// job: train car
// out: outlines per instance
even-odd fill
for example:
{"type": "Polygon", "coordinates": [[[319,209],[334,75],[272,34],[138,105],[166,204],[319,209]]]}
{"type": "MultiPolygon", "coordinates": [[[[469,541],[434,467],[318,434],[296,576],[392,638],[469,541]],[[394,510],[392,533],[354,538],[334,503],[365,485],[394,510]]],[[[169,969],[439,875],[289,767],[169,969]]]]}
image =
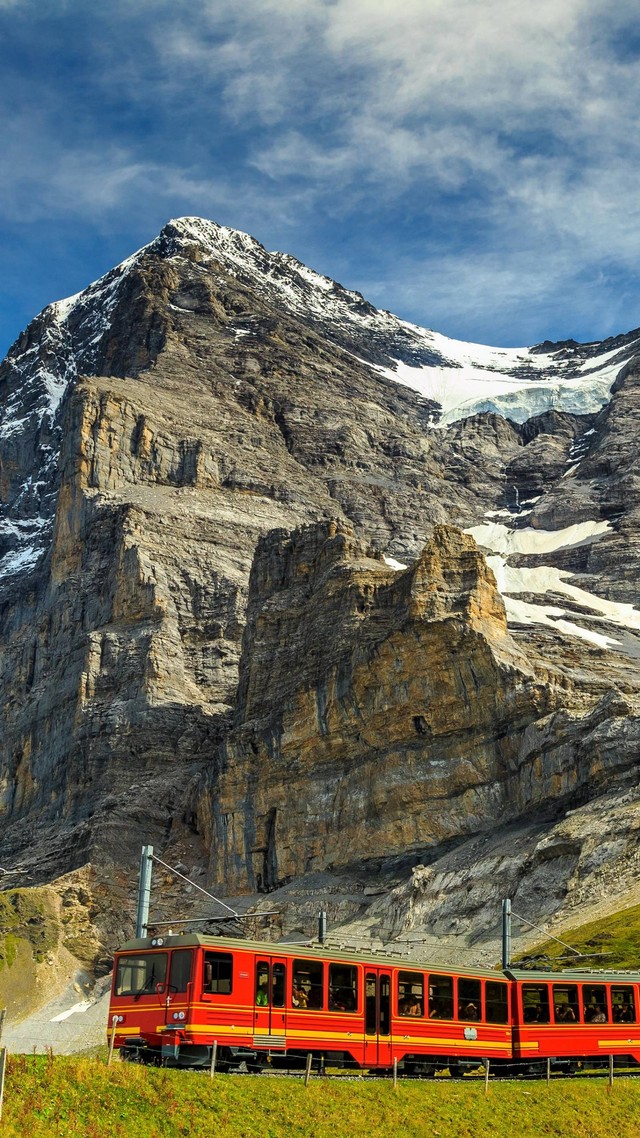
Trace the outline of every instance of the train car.
{"type": "Polygon", "coordinates": [[[282,945],[195,935],[167,936],[127,942],[115,955],[108,1030],[123,1057],[180,1066],[208,1065],[216,1042],[219,1066],[224,1070],[245,1061],[250,1070],[260,1070],[267,1062],[288,1067],[302,1065],[310,1052],[318,1063],[386,1071],[396,1063],[400,1072],[424,1076],[447,1069],[454,1077],[490,1058],[493,1071],[539,1072],[549,1058],[554,1069],[570,1071],[582,1064],[597,1065],[612,1055],[618,1064],[640,1064],[640,973],[538,972],[511,969],[506,972],[437,967],[388,955],[339,951],[321,946],[282,945]]]}
{"type": "Polygon", "coordinates": [[[310,1051],[318,1063],[387,1070],[397,1061],[400,1071],[425,1075],[448,1067],[453,1075],[488,1058],[506,1061],[513,1056],[509,981],[499,973],[465,969],[457,971],[409,962],[402,958],[313,947],[282,945],[191,935],[170,936],[128,941],[115,955],[108,1032],[115,1025],[115,1043],[124,1057],[171,1065],[194,1066],[209,1064],[214,1040],[222,1068],[246,1061],[250,1069],[258,1069],[267,1062],[289,1066],[303,1063],[310,1051]]]}
{"type": "Polygon", "coordinates": [[[535,1068],[536,1061],[551,1059],[554,1067],[570,1071],[587,1062],[590,1066],[607,1063],[610,1054],[618,1065],[633,1066],[640,1062],[640,973],[565,971],[559,974],[510,969],[506,974],[514,981],[515,987],[512,998],[513,1020],[513,1055],[515,1061],[535,1068]]]}

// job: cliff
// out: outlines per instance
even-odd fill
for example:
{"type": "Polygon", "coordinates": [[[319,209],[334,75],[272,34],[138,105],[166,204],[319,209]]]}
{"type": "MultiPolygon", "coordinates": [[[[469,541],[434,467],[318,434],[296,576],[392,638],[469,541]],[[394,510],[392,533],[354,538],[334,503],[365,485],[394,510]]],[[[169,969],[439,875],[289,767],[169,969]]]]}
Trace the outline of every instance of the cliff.
{"type": "MultiPolygon", "coordinates": [[[[565,811],[595,804],[637,776],[638,542],[638,337],[632,333],[609,344],[495,353],[473,382],[512,384],[519,397],[517,422],[494,410],[456,418],[450,400],[444,428],[436,393],[457,382],[474,350],[405,323],[282,254],[270,254],[252,238],[194,218],[168,224],[156,240],[73,299],[50,306],[28,328],[0,367],[0,716],[0,863],[17,871],[10,884],[45,884],[91,863],[96,889],[117,894],[118,920],[101,908],[96,919],[111,944],[132,919],[121,897],[133,884],[142,842],[206,875],[224,893],[275,890],[289,926],[309,920],[306,907],[286,899],[307,873],[312,907],[331,877],[364,883],[336,914],[346,921],[368,906],[362,890],[380,873],[394,908],[376,919],[390,936],[435,905],[423,878],[421,905],[410,890],[416,865],[484,864],[472,842],[521,823],[551,831],[565,811]],[[559,404],[527,417],[543,393],[559,404]]],[[[575,887],[571,872],[560,868],[553,898],[535,892],[532,912],[558,912],[575,887]]],[[[479,868],[467,932],[482,927],[476,902],[483,888],[490,895],[491,871],[479,868]]],[[[193,900],[180,890],[170,898],[183,907],[193,900]]]]}

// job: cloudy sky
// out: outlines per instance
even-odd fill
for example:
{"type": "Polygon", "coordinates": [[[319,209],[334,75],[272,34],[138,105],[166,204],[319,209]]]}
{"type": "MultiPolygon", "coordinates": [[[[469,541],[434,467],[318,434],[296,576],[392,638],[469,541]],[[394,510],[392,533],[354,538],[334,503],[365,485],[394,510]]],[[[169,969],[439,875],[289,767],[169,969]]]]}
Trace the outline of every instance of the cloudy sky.
{"type": "Polygon", "coordinates": [[[0,0],[0,355],[34,314],[50,301],[75,292],[153,237],[170,217],[194,213],[249,232],[271,249],[287,251],[400,315],[453,336],[500,345],[518,345],[553,338],[594,339],[639,326],[640,14],[636,0],[451,0],[121,0],[0,0]]]}

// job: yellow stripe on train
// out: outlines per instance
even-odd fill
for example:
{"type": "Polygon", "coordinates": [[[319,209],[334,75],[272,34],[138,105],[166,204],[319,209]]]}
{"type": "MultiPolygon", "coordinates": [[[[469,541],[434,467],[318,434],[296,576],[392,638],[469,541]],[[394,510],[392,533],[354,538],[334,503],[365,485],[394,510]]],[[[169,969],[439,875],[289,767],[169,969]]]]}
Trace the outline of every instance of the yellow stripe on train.
{"type": "MultiPolygon", "coordinates": [[[[481,1052],[501,1050],[508,1051],[512,1048],[508,1041],[467,1040],[454,1039],[449,1037],[396,1037],[388,1040],[389,1044],[395,1047],[411,1045],[431,1045],[446,1048],[458,1048],[473,1049],[481,1052]]],[[[287,1028],[285,1036],[288,1043],[303,1039],[310,1039],[355,1044],[361,1044],[365,1041],[361,1035],[348,1032],[309,1030],[292,1030],[287,1028]]],[[[203,1035],[252,1034],[254,1039],[258,1039],[261,1033],[257,1031],[253,1034],[245,1027],[237,1028],[232,1025],[188,1025],[180,1025],[181,1029],[193,1035],[203,1035]]],[[[264,1040],[267,1044],[273,1036],[265,1032],[264,1040]]],[[[373,1035],[367,1042],[375,1043],[377,1038],[373,1035]]],[[[539,1044],[529,1044],[531,1048],[539,1044]]]]}

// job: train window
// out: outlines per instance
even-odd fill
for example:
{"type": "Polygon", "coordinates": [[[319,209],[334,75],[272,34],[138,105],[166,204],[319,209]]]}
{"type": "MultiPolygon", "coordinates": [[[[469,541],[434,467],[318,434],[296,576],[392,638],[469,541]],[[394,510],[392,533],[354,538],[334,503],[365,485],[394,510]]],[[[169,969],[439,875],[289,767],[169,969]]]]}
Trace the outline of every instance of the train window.
{"type": "Polygon", "coordinates": [[[233,968],[233,958],[231,954],[218,952],[206,952],[204,960],[203,985],[203,992],[217,994],[230,994],[232,990],[233,968]]]}
{"type": "Polygon", "coordinates": [[[414,1016],[420,1017],[424,1015],[424,977],[422,973],[401,971],[398,974],[397,996],[398,1000],[398,1015],[403,1017],[414,1016]]]}
{"type": "Polygon", "coordinates": [[[140,996],[147,993],[153,993],[157,984],[164,984],[166,979],[168,956],[165,952],[132,956],[122,956],[118,960],[114,992],[116,996],[140,996]]]}
{"type": "Polygon", "coordinates": [[[186,992],[188,984],[190,980],[193,954],[192,950],[179,950],[173,952],[171,958],[169,981],[169,991],[175,993],[181,993],[186,992]]]}
{"type": "Polygon", "coordinates": [[[580,1013],[578,999],[578,990],[576,985],[553,984],[553,993],[554,1021],[557,1024],[572,1024],[580,1021],[580,1013]]]}
{"type": "Polygon", "coordinates": [[[272,967],[272,1006],[277,1007],[284,1007],[285,1001],[286,968],[284,964],[278,963],[274,963],[272,967]]]}
{"type": "Polygon", "coordinates": [[[329,965],[329,1010],[353,1012],[357,1011],[357,968],[353,966],[334,964],[329,965]]]}
{"type": "Polygon", "coordinates": [[[611,987],[612,1017],[614,1023],[635,1023],[637,1014],[636,1012],[633,987],[611,987]]]}
{"type": "Polygon", "coordinates": [[[584,1017],[585,1023],[592,1023],[596,1024],[608,1022],[608,1011],[607,992],[604,985],[591,985],[583,984],[582,990],[584,1009],[584,1017]]]}
{"type": "Polygon", "coordinates": [[[324,1006],[324,965],[321,961],[293,960],[292,1002],[294,1007],[320,1009],[324,1006]]]}
{"type": "Polygon", "coordinates": [[[509,1018],[508,1001],[508,986],[502,982],[487,981],[485,990],[486,1008],[486,1021],[490,1023],[499,1024],[503,1024],[508,1023],[509,1018]]]}
{"type": "Polygon", "coordinates": [[[477,1021],[481,1019],[481,981],[467,978],[459,978],[458,983],[458,1019],[466,1021],[477,1021]]]}
{"type": "Polygon", "coordinates": [[[379,1025],[378,1030],[380,1035],[390,1036],[391,1002],[391,980],[389,975],[384,974],[379,977],[379,1025]]]}
{"type": "Polygon", "coordinates": [[[255,1004],[259,1006],[268,1006],[270,1002],[269,979],[269,964],[265,961],[258,961],[256,967],[256,985],[255,1004]]]}
{"type": "Polygon", "coordinates": [[[453,1019],[453,976],[429,975],[429,1017],[437,1019],[453,1019]]]}
{"type": "Polygon", "coordinates": [[[523,1013],[523,1023],[529,1023],[546,1024],[550,1023],[549,993],[547,985],[538,985],[524,983],[522,987],[523,1013]]]}

